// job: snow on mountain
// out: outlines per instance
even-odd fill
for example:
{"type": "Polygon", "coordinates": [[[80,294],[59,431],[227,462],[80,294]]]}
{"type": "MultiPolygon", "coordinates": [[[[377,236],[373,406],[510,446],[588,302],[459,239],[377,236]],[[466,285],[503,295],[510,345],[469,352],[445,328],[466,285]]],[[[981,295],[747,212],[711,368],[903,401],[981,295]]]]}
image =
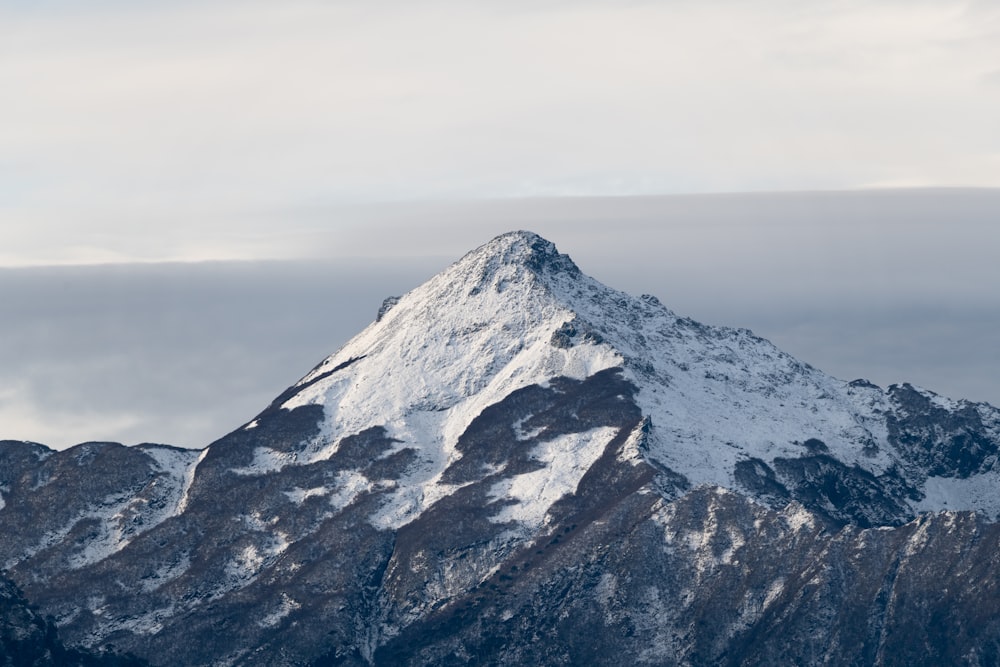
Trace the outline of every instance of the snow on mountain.
{"type": "MultiPolygon", "coordinates": [[[[651,463],[683,475],[690,484],[736,488],[740,462],[798,459],[819,449],[845,466],[881,477],[906,466],[890,442],[884,415],[892,410],[887,392],[870,384],[842,382],[795,359],[745,329],[706,326],[672,313],[653,296],[634,297],[607,287],[585,275],[551,243],[530,232],[514,232],[497,237],[403,297],[386,301],[379,319],[302,379],[281,406],[286,409],[312,404],[324,406],[323,433],[299,453],[257,450],[254,464],[240,473],[259,473],[330,457],[345,436],[381,425],[400,448],[417,448],[421,461],[374,520],[380,527],[402,526],[454,488],[441,483],[441,474],[460,456],[454,445],[475,417],[516,390],[561,376],[582,379],[607,368],[624,367],[625,377],[638,388],[636,402],[653,425],[643,453],[651,463]]],[[[912,506],[924,511],[947,508],[934,502],[939,492],[912,506]]],[[[587,438],[577,438],[582,449],[594,446],[587,438]]],[[[996,513],[992,504],[981,509],[996,513]]]]}
{"type": "MultiPolygon", "coordinates": [[[[113,443],[84,443],[68,450],[29,455],[31,474],[19,474],[25,462],[6,461],[8,468],[4,472],[11,476],[5,487],[17,490],[17,505],[11,508],[13,515],[25,514],[17,528],[26,544],[16,553],[7,554],[1,565],[9,569],[22,560],[47,553],[55,546],[68,541],[74,545],[59,563],[59,567],[74,570],[98,562],[123,549],[136,538],[183,511],[185,493],[202,452],[160,445],[145,444],[130,448],[113,443]],[[100,484],[102,478],[111,484],[100,484]]],[[[30,443],[17,443],[33,449],[43,447],[30,443]]]]}
{"type": "Polygon", "coordinates": [[[112,645],[156,661],[182,665],[480,664],[816,664],[881,664],[876,655],[931,656],[940,664],[1000,652],[1000,620],[979,619],[980,599],[995,597],[997,515],[1000,510],[1000,412],[988,405],[949,400],[904,383],[883,389],[863,380],[842,382],[785,354],[748,330],[703,325],[669,311],[653,296],[630,297],[587,277],[551,243],[529,232],[513,232],[489,241],[405,296],[386,299],[372,324],[281,395],[256,418],[200,451],[91,442],[59,453],[33,443],[0,444],[0,561],[30,599],[56,618],[67,641],[93,647],[112,645]],[[909,631],[933,626],[949,636],[913,642],[909,631]],[[948,581],[948,597],[925,582],[948,581]]]}
{"type": "Polygon", "coordinates": [[[537,530],[544,522],[546,512],[560,498],[575,491],[584,474],[597,460],[607,444],[616,434],[616,429],[609,427],[602,427],[586,432],[563,435],[540,445],[532,454],[532,459],[545,464],[538,470],[502,480],[491,488],[491,497],[515,500],[514,504],[505,507],[490,519],[500,524],[512,521],[525,524],[532,531],[537,530]]]}
{"type": "MultiPolygon", "coordinates": [[[[967,447],[968,431],[1000,439],[1000,414],[990,406],[953,401],[908,385],[884,390],[864,381],[842,382],[791,357],[746,329],[707,326],[674,314],[652,296],[632,297],[586,276],[550,242],[530,232],[511,232],[484,244],[405,296],[386,299],[375,322],[290,388],[273,406],[283,412],[310,405],[323,408],[319,432],[297,447],[256,445],[249,459],[228,469],[236,475],[254,478],[330,460],[349,438],[378,427],[389,446],[379,457],[414,451],[416,460],[398,477],[377,479],[367,470],[348,468],[281,492],[294,505],[322,498],[335,514],[367,494],[377,493],[382,500],[367,518],[378,529],[399,529],[472,480],[443,479],[446,471],[463,457],[456,444],[482,412],[528,386],[548,387],[557,376],[581,380],[620,367],[647,422],[641,438],[632,438],[633,457],[677,475],[682,489],[706,485],[739,490],[778,506],[794,499],[828,509],[834,518],[897,523],[921,511],[973,510],[995,519],[1000,513],[994,490],[1000,478],[989,443],[967,447]],[[938,418],[933,430],[924,432],[920,415],[930,409],[938,418]],[[835,507],[847,497],[852,508],[845,514],[835,507]],[[961,453],[979,448],[978,458],[961,453]]],[[[20,559],[45,550],[89,520],[100,527],[66,565],[79,568],[121,550],[137,535],[188,510],[191,490],[211,447],[199,452],[145,444],[135,449],[151,458],[156,479],[139,497],[122,490],[85,503],[45,529],[20,559]]],[[[496,516],[538,528],[552,504],[573,491],[616,433],[603,426],[572,433],[523,432],[530,413],[513,425],[518,440],[540,440],[531,457],[541,468],[504,477],[504,466],[479,470],[478,479],[500,474],[490,497],[512,500],[496,516]]],[[[7,505],[10,483],[0,486],[0,509],[7,505]]],[[[89,456],[87,445],[56,458],[89,456]]],[[[247,434],[257,433],[260,418],[242,427],[247,434]]]]}
{"type": "Polygon", "coordinates": [[[192,483],[198,465],[205,457],[207,450],[197,451],[186,449],[154,445],[141,445],[137,447],[156,461],[158,470],[163,476],[163,481],[169,488],[168,494],[171,499],[156,518],[155,524],[171,516],[177,516],[185,511],[188,499],[188,492],[192,483]]]}
{"type": "MultiPolygon", "coordinates": [[[[438,482],[445,469],[460,456],[454,446],[475,417],[516,390],[560,376],[582,379],[622,363],[622,358],[609,344],[592,341],[566,348],[551,345],[552,334],[574,318],[574,311],[550,282],[552,272],[565,272],[589,282],[568,258],[557,254],[553,245],[530,233],[513,233],[498,238],[476,250],[401,299],[378,320],[302,379],[297,386],[302,388],[281,406],[289,410],[305,404],[323,404],[326,416],[322,436],[297,460],[312,461],[330,457],[343,437],[376,426],[384,426],[400,448],[418,447],[423,464],[399,484],[400,491],[375,520],[380,526],[401,526],[453,488],[438,482]]],[[[258,468],[270,469],[263,461],[284,454],[263,451],[257,453],[258,468]]]]}

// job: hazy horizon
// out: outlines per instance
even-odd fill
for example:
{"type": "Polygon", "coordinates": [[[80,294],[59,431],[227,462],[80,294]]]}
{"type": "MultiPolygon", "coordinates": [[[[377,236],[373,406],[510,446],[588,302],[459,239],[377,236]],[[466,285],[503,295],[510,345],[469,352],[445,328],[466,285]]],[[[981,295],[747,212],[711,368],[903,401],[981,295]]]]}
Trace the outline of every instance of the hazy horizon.
{"type": "Polygon", "coordinates": [[[408,291],[496,234],[523,227],[548,237],[589,275],[631,294],[652,293],[675,312],[711,324],[750,328],[794,356],[846,381],[862,376],[883,386],[905,380],[951,397],[1000,404],[999,355],[994,338],[1000,319],[1000,267],[992,260],[1000,232],[994,223],[1000,208],[1000,191],[901,191],[647,198],[535,200],[394,209],[355,228],[352,236],[313,237],[314,256],[284,261],[131,264],[0,269],[0,300],[7,314],[0,325],[0,438],[29,439],[60,448],[87,440],[154,441],[200,448],[250,419],[284,389],[373,320],[382,298],[408,291]]]}

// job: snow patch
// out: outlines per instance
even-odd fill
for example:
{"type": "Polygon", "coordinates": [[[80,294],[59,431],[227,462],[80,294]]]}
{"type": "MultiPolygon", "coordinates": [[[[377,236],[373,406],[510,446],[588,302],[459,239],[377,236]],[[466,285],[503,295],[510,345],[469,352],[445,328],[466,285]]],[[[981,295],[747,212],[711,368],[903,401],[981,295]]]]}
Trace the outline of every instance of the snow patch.
{"type": "Polygon", "coordinates": [[[246,581],[255,576],[263,565],[264,561],[264,557],[259,551],[255,545],[248,545],[236,554],[235,558],[227,564],[226,573],[229,577],[238,581],[246,581]]]}
{"type": "Polygon", "coordinates": [[[537,427],[526,432],[523,428],[524,424],[534,416],[532,413],[515,421],[512,426],[517,442],[526,441],[534,438],[541,434],[544,430],[544,427],[537,427]]]}
{"type": "Polygon", "coordinates": [[[929,532],[930,520],[927,516],[916,519],[916,530],[909,538],[904,549],[904,557],[908,559],[923,551],[930,539],[930,530],[929,532]]]}
{"type": "Polygon", "coordinates": [[[644,420],[635,427],[623,445],[616,458],[619,463],[629,463],[634,466],[641,465],[644,461],[640,447],[645,440],[645,429],[647,428],[648,422],[644,420]]]}
{"type": "Polygon", "coordinates": [[[292,598],[286,593],[282,593],[278,608],[258,621],[259,626],[265,628],[273,627],[279,624],[284,618],[297,609],[301,608],[301,604],[292,598]]]}
{"type": "Polygon", "coordinates": [[[914,389],[923,396],[929,399],[932,405],[943,409],[949,412],[954,412],[960,410],[966,402],[962,400],[956,400],[945,397],[923,388],[914,386],[914,389]]]}
{"type": "Polygon", "coordinates": [[[616,576],[612,573],[604,572],[601,576],[597,584],[594,589],[594,595],[600,605],[606,609],[610,608],[615,596],[618,582],[616,576]]]}
{"type": "Polygon", "coordinates": [[[249,530],[257,532],[270,532],[271,528],[278,523],[278,517],[274,516],[269,519],[265,519],[260,512],[256,511],[248,515],[240,515],[236,518],[241,521],[249,530]]]}
{"type": "Polygon", "coordinates": [[[291,502],[300,505],[307,499],[311,497],[318,497],[326,495],[330,493],[332,489],[325,487],[315,487],[308,489],[303,489],[295,486],[292,490],[284,492],[291,502]]]}
{"type": "Polygon", "coordinates": [[[797,533],[806,530],[811,531],[816,529],[816,523],[814,515],[799,503],[791,503],[786,507],[781,516],[785,523],[791,531],[797,533]]]}
{"type": "Polygon", "coordinates": [[[782,577],[774,581],[769,587],[762,604],[762,611],[766,610],[781,594],[784,591],[785,581],[782,577]]]}
{"type": "Polygon", "coordinates": [[[137,448],[152,460],[151,472],[156,474],[141,491],[112,494],[85,507],[62,526],[43,535],[38,542],[4,565],[9,567],[63,541],[82,522],[94,522],[96,527],[88,530],[86,538],[67,559],[67,568],[78,569],[102,560],[123,549],[137,537],[183,511],[187,493],[195,468],[206,452],[154,445],[142,445],[137,448]]]}
{"type": "Polygon", "coordinates": [[[925,496],[922,500],[913,503],[913,509],[919,512],[932,512],[945,510],[954,511],[975,511],[992,520],[1000,519],[1000,472],[994,470],[964,479],[945,477],[928,477],[923,488],[925,496]]]}
{"type": "Polygon", "coordinates": [[[337,474],[335,485],[336,491],[331,494],[330,503],[333,508],[338,511],[348,507],[360,495],[371,491],[374,487],[372,481],[358,471],[343,471],[337,474]]]}
{"type": "Polygon", "coordinates": [[[736,526],[720,523],[720,515],[724,510],[719,501],[720,497],[732,493],[722,487],[715,490],[716,495],[710,499],[703,522],[700,526],[691,526],[679,542],[695,553],[694,563],[699,579],[713,572],[718,566],[737,564],[736,554],[745,544],[745,538],[736,526]],[[718,548],[724,545],[723,550],[718,548]]]}
{"type": "Polygon", "coordinates": [[[516,522],[533,529],[543,525],[547,511],[557,501],[565,495],[575,492],[583,476],[602,454],[605,448],[618,432],[617,428],[604,426],[580,433],[566,434],[538,445],[531,453],[531,458],[545,465],[541,469],[502,480],[491,487],[490,496],[495,500],[514,500],[513,504],[505,506],[489,520],[495,523],[516,522]]]}
{"type": "Polygon", "coordinates": [[[176,488],[175,499],[170,505],[171,509],[164,512],[164,519],[182,514],[186,509],[188,502],[188,496],[198,466],[204,459],[208,452],[207,448],[200,451],[194,450],[184,450],[166,447],[150,446],[143,448],[143,452],[153,458],[159,470],[167,475],[176,488]]]}
{"type": "Polygon", "coordinates": [[[283,468],[296,462],[296,455],[264,447],[257,447],[254,451],[254,457],[249,465],[242,467],[229,469],[232,473],[243,476],[259,476],[282,470],[283,468]]]}
{"type": "Polygon", "coordinates": [[[262,569],[271,563],[286,550],[291,543],[286,533],[276,532],[260,543],[246,545],[236,553],[232,559],[227,563],[225,570],[228,580],[228,586],[223,586],[213,597],[218,597],[223,593],[248,583],[255,578],[262,569]]]}
{"type": "Polygon", "coordinates": [[[83,516],[79,515],[72,519],[60,528],[47,532],[41,537],[37,543],[25,549],[22,553],[17,555],[5,562],[2,569],[7,570],[11,569],[20,562],[31,558],[41,552],[64,540],[67,535],[83,516]]]}
{"type": "Polygon", "coordinates": [[[201,453],[193,464],[186,470],[184,480],[182,494],[178,503],[174,511],[174,515],[178,516],[186,511],[189,501],[189,493],[194,480],[197,468],[207,455],[209,449],[205,448],[201,453]]]}

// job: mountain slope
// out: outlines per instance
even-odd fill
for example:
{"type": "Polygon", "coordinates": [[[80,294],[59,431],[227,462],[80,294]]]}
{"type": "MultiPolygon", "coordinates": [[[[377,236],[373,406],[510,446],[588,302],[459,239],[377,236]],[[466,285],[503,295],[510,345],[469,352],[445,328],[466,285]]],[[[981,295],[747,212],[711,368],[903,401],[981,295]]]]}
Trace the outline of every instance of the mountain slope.
{"type": "Polygon", "coordinates": [[[951,401],[906,384],[882,389],[864,381],[841,382],[783,353],[747,330],[709,327],[676,315],[649,296],[634,298],[590,279],[551,243],[526,231],[496,237],[405,296],[387,300],[374,323],[281,395],[255,419],[201,451],[90,443],[59,453],[31,443],[0,443],[0,530],[16,537],[0,547],[0,558],[31,600],[56,619],[66,640],[85,646],[112,644],[161,664],[534,664],[650,662],[696,664],[794,662],[929,664],[956,658],[988,665],[998,646],[996,588],[982,579],[996,573],[994,524],[1000,504],[1000,412],[988,405],[951,401]],[[945,581],[946,594],[928,586],[945,581]]]}
{"type": "Polygon", "coordinates": [[[122,656],[107,652],[93,653],[65,647],[60,640],[56,629],[50,620],[43,618],[30,606],[16,586],[0,575],[0,660],[2,665],[41,667],[45,666],[60,667],[70,665],[81,667],[143,667],[146,663],[131,656],[122,656]]]}

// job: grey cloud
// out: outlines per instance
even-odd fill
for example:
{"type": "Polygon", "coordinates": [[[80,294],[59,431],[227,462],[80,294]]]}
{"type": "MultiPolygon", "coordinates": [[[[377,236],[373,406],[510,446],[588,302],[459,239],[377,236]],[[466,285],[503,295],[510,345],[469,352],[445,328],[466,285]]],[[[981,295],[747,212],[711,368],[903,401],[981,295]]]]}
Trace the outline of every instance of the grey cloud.
{"type": "Polygon", "coordinates": [[[995,403],[1000,399],[1000,387],[995,379],[1000,357],[995,341],[995,332],[1000,322],[996,303],[932,304],[887,304],[860,299],[852,305],[777,310],[773,306],[745,316],[740,320],[760,331],[786,351],[846,380],[862,377],[886,387],[890,383],[910,382],[948,396],[995,403]]]}
{"type": "MultiPolygon", "coordinates": [[[[1000,53],[996,44],[974,42],[966,20],[935,21],[936,14],[959,4],[831,3],[790,12],[783,3],[588,3],[502,11],[486,3],[272,3],[150,3],[120,11],[34,12],[28,19],[8,8],[0,9],[0,36],[9,55],[0,66],[0,85],[18,102],[0,107],[0,173],[16,175],[1,193],[0,262],[273,257],[247,237],[266,232],[248,223],[261,211],[310,204],[417,199],[833,188],[872,184],[997,185],[991,137],[999,103],[989,90],[954,73],[979,71],[1000,53]],[[824,67],[801,68],[807,56],[824,67]],[[782,65],[767,54],[786,54],[782,65]],[[946,49],[932,38],[951,39],[946,49]]],[[[283,229],[308,233],[301,220],[283,219],[283,229]]]]}
{"type": "Polygon", "coordinates": [[[248,263],[12,269],[0,271],[0,302],[5,304],[5,316],[0,325],[0,387],[16,387],[18,391],[0,395],[0,416],[23,419],[16,434],[0,417],[0,437],[42,440],[28,431],[33,426],[54,434],[52,423],[67,425],[46,444],[62,447],[87,439],[112,439],[131,443],[150,440],[199,447],[231,430],[264,408],[274,396],[372,320],[382,297],[402,291],[425,278],[428,271],[417,262],[408,265],[352,266],[311,263],[248,263]]]}
{"type": "MultiPolygon", "coordinates": [[[[579,261],[614,278],[625,289],[650,291],[640,266],[673,283],[766,290],[792,299],[831,294],[875,294],[894,299],[915,294],[927,299],[947,296],[951,299],[989,298],[997,274],[992,255],[1000,236],[995,224],[1000,208],[1000,190],[923,190],[649,197],[504,200],[478,203],[383,206],[330,215],[355,220],[350,230],[335,235],[340,247],[352,253],[398,256],[433,254],[455,256],[495,233],[518,227],[530,228],[552,238],[579,261]]],[[[337,253],[336,245],[317,236],[314,246],[321,252],[337,253]]]]}

